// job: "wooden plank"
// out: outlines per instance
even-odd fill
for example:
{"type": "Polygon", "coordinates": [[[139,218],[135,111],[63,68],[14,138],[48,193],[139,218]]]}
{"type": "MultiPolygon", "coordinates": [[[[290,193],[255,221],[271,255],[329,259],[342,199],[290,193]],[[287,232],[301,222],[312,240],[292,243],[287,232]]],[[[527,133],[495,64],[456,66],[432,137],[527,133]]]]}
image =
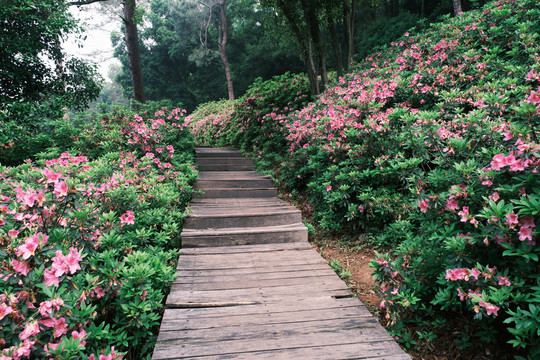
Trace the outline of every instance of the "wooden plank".
{"type": "MultiPolygon", "coordinates": [[[[248,272],[241,275],[241,281],[263,280],[292,279],[297,278],[312,277],[337,276],[330,268],[321,268],[319,269],[310,269],[302,271],[296,271],[292,272],[284,271],[261,273],[248,272]]],[[[197,283],[210,283],[220,281],[224,282],[239,281],[239,276],[221,272],[215,272],[212,276],[208,276],[208,273],[204,271],[177,271],[177,278],[173,281],[176,283],[188,283],[192,284],[197,283]]]]}
{"type": "Polygon", "coordinates": [[[196,257],[190,256],[180,256],[178,262],[178,268],[215,269],[225,268],[258,267],[263,267],[269,264],[284,263],[288,264],[315,263],[322,263],[327,264],[326,260],[313,250],[297,250],[278,253],[273,252],[267,253],[250,253],[230,254],[224,255],[220,254],[214,255],[201,255],[196,257]]]}
{"type": "MultiPolygon", "coordinates": [[[[242,353],[213,355],[201,357],[190,357],[190,359],[219,360],[225,359],[248,360],[256,359],[261,360],[306,359],[313,360],[329,360],[327,359],[339,360],[410,360],[409,356],[403,353],[389,354],[388,345],[393,346],[388,342],[375,342],[369,343],[342,344],[326,346],[316,346],[288,349],[273,349],[269,351],[246,352],[242,353]],[[358,354],[370,354],[363,356],[358,354]]],[[[169,359],[182,359],[178,357],[166,358],[169,359]]]]}
{"type": "Polygon", "coordinates": [[[187,289],[191,287],[201,290],[222,289],[244,288],[277,286],[287,284],[314,283],[322,279],[328,282],[333,281],[340,282],[341,280],[336,275],[329,273],[323,273],[315,274],[304,272],[304,276],[301,274],[295,274],[285,273],[278,276],[275,275],[268,278],[262,278],[257,274],[250,274],[242,277],[241,281],[235,276],[218,276],[211,278],[202,276],[196,277],[189,277],[177,278],[173,283],[183,286],[187,289]]]}
{"type": "Polygon", "coordinates": [[[173,283],[176,289],[180,289],[183,291],[196,291],[219,290],[241,289],[258,288],[263,288],[283,286],[288,286],[308,284],[312,284],[318,282],[324,285],[334,284],[334,288],[344,283],[338,276],[331,274],[330,275],[315,277],[300,277],[281,279],[255,279],[251,280],[241,279],[241,281],[236,280],[228,281],[224,281],[221,279],[210,279],[213,281],[203,282],[194,282],[176,281],[173,283]]]}
{"type": "Polygon", "coordinates": [[[171,291],[167,299],[166,304],[170,306],[176,305],[204,303],[209,304],[214,303],[223,303],[227,302],[232,303],[261,302],[273,302],[293,297],[305,298],[309,297],[315,291],[321,295],[327,295],[339,297],[351,296],[352,294],[349,288],[344,284],[340,286],[333,284],[326,285],[322,284],[316,288],[311,284],[308,284],[262,288],[257,288],[222,290],[196,291],[183,291],[173,284],[171,291]]]}
{"type": "Polygon", "coordinates": [[[272,338],[276,339],[283,338],[286,342],[286,338],[298,334],[320,334],[323,336],[327,333],[332,332],[353,330],[357,331],[357,336],[361,334],[364,340],[367,337],[372,340],[382,340],[387,339],[388,334],[381,329],[376,321],[372,318],[362,318],[361,321],[353,317],[348,317],[341,319],[318,319],[310,321],[303,321],[299,320],[292,322],[264,323],[259,323],[247,322],[242,325],[226,325],[212,328],[210,332],[208,328],[198,329],[185,329],[173,331],[160,331],[160,341],[167,343],[170,341],[180,341],[190,344],[222,342],[245,341],[251,339],[256,341],[261,338],[272,338]]]}
{"type": "MultiPolygon", "coordinates": [[[[164,340],[160,337],[157,342],[154,354],[154,359],[161,359],[188,358],[200,356],[213,356],[225,354],[232,354],[302,348],[357,343],[361,345],[373,343],[384,343],[388,355],[403,352],[392,339],[386,334],[375,333],[356,328],[350,329],[331,329],[327,332],[323,329],[317,332],[305,333],[279,333],[274,335],[258,336],[255,332],[253,338],[245,339],[237,339],[188,343],[183,338],[164,340]],[[399,349],[392,349],[395,345],[399,349]]],[[[367,352],[363,354],[359,352],[356,356],[369,356],[370,347],[366,347],[367,352]]]]}
{"type": "Polygon", "coordinates": [[[228,316],[233,316],[240,311],[244,314],[253,316],[255,319],[262,314],[304,311],[307,310],[314,311],[324,309],[338,309],[349,307],[357,308],[360,316],[372,316],[360,301],[356,298],[343,298],[337,299],[330,296],[318,296],[314,293],[314,297],[293,299],[292,301],[285,299],[283,301],[269,304],[265,303],[254,304],[240,307],[241,309],[233,306],[229,307],[211,308],[180,308],[166,309],[164,315],[163,322],[186,317],[193,319],[199,319],[228,316]]]}
{"type": "MultiPolygon", "coordinates": [[[[281,266],[268,264],[268,266],[256,268],[258,274],[272,273],[295,272],[327,269],[331,270],[327,264],[323,263],[317,263],[313,264],[306,264],[284,265],[281,266]]],[[[175,272],[180,276],[204,276],[204,272],[209,277],[224,273],[223,269],[182,269],[175,272]]],[[[254,273],[254,267],[244,267],[242,268],[233,268],[227,269],[226,273],[229,275],[239,275],[254,273]]]]}
{"type": "Polygon", "coordinates": [[[241,245],[233,247],[219,247],[197,248],[185,248],[180,251],[180,255],[196,255],[219,254],[249,253],[266,252],[280,252],[294,250],[306,250],[313,249],[311,245],[307,242],[298,242],[294,243],[276,243],[253,245],[241,245]]]}
{"type": "MultiPolygon", "coordinates": [[[[297,311],[277,312],[269,312],[257,314],[257,324],[259,325],[314,321],[342,319],[352,319],[357,320],[363,317],[369,319],[369,321],[375,321],[371,314],[365,314],[362,310],[357,307],[341,307],[343,308],[309,309],[310,308],[297,311]]],[[[160,331],[171,331],[199,329],[211,329],[228,326],[244,326],[253,324],[254,315],[243,313],[243,307],[234,307],[238,312],[225,316],[206,318],[201,318],[186,316],[174,318],[169,316],[162,324],[160,331]]],[[[166,311],[176,310],[174,309],[168,309],[166,311]]]]}

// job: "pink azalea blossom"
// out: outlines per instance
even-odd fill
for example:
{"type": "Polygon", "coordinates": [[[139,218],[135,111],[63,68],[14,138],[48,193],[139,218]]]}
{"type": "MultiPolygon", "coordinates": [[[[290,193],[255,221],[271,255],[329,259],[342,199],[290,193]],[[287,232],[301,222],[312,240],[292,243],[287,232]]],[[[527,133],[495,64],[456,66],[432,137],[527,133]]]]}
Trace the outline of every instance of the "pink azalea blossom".
{"type": "Polygon", "coordinates": [[[429,199],[423,199],[425,200],[421,200],[418,205],[422,212],[426,213],[429,205],[429,199]]]}
{"type": "Polygon", "coordinates": [[[495,202],[497,202],[500,198],[500,197],[497,191],[496,191],[492,194],[494,195],[489,196],[489,199],[495,202]]]}
{"type": "Polygon", "coordinates": [[[50,269],[45,269],[44,273],[45,285],[49,287],[53,285],[58,286],[59,286],[59,277],[55,275],[55,271],[54,271],[50,269]]]}
{"type": "Polygon", "coordinates": [[[332,186],[330,185],[328,185],[326,189],[327,193],[328,192],[332,190],[332,186]]]}
{"type": "Polygon", "coordinates": [[[39,325],[37,321],[32,321],[26,325],[23,331],[19,334],[19,338],[20,340],[24,340],[36,335],[40,333],[39,325]]]}
{"type": "Polygon", "coordinates": [[[470,272],[471,276],[475,278],[475,280],[478,280],[479,275],[483,274],[477,269],[475,268],[471,269],[470,272]]]}
{"type": "Polygon", "coordinates": [[[510,226],[508,227],[513,227],[513,225],[518,224],[518,215],[512,212],[512,213],[506,215],[506,220],[505,225],[510,226]]]}
{"type": "Polygon", "coordinates": [[[43,244],[47,243],[48,239],[47,235],[40,233],[39,233],[27,238],[24,244],[18,247],[17,255],[22,257],[26,260],[31,256],[35,256],[35,251],[39,244],[43,244]]]}
{"type": "Polygon", "coordinates": [[[527,241],[532,241],[532,230],[531,228],[522,226],[519,231],[518,233],[519,235],[519,240],[522,241],[529,240],[527,241]]]}
{"type": "Polygon", "coordinates": [[[57,173],[52,170],[48,168],[44,168],[42,172],[47,178],[47,183],[52,183],[56,184],[62,176],[62,173],[57,173]]]}
{"type": "Polygon", "coordinates": [[[499,307],[483,301],[480,301],[479,305],[485,308],[488,316],[494,314],[492,315],[496,316],[498,315],[497,312],[499,309],[499,307]]]}
{"type": "Polygon", "coordinates": [[[457,210],[459,209],[459,205],[457,200],[451,197],[452,198],[447,199],[446,204],[446,209],[449,210],[457,210]]]}
{"type": "Polygon", "coordinates": [[[510,286],[511,284],[507,277],[502,276],[498,276],[498,285],[506,286],[510,286]]]}
{"type": "Polygon", "coordinates": [[[52,316],[52,310],[59,311],[62,306],[64,305],[64,301],[60,297],[49,301],[45,301],[40,303],[39,311],[43,318],[52,316]]]}
{"type": "Polygon", "coordinates": [[[76,271],[81,269],[79,263],[82,259],[80,254],[77,249],[72,247],[71,249],[70,247],[70,252],[66,257],[66,264],[71,274],[74,274],[76,271]]]}
{"type": "Polygon", "coordinates": [[[66,196],[68,192],[69,188],[67,184],[67,183],[62,181],[55,184],[53,193],[59,198],[66,196]]]}
{"type": "Polygon", "coordinates": [[[134,221],[135,217],[133,212],[129,210],[124,214],[120,216],[121,225],[122,224],[134,224],[134,221]]]}
{"type": "Polygon", "coordinates": [[[462,222],[466,222],[468,221],[469,211],[469,207],[465,206],[464,206],[462,211],[458,212],[458,214],[461,218],[460,221],[462,222]]]}
{"type": "Polygon", "coordinates": [[[56,338],[61,336],[67,333],[68,329],[68,327],[66,323],[66,319],[62,317],[56,321],[56,323],[54,327],[54,337],[56,338]]]}
{"type": "Polygon", "coordinates": [[[6,316],[13,312],[13,308],[9,306],[4,303],[1,303],[0,306],[0,320],[1,320],[6,316]]]}
{"type": "Polygon", "coordinates": [[[534,222],[534,219],[530,216],[526,216],[520,219],[523,227],[530,228],[535,228],[536,226],[534,222]]]}
{"type": "Polygon", "coordinates": [[[12,259],[12,265],[15,271],[25,276],[27,276],[30,271],[30,268],[27,262],[23,261],[19,261],[15,259],[12,259]]]}

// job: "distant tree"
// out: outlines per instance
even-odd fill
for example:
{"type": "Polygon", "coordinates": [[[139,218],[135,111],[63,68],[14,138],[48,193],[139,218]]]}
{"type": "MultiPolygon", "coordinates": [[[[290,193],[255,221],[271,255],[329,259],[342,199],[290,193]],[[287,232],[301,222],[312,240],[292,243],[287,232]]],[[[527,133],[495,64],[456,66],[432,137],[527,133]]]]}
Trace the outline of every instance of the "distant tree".
{"type": "Polygon", "coordinates": [[[44,108],[57,111],[63,107],[82,108],[99,95],[99,77],[96,68],[78,59],[66,56],[60,45],[61,39],[70,33],[80,31],[67,9],[63,0],[1,0],[0,13],[0,111],[18,111],[21,107],[40,106],[46,103],[52,103],[44,108]]]}
{"type": "MultiPolygon", "coordinates": [[[[121,0],[122,9],[122,13],[121,17],[123,24],[125,36],[125,41],[129,62],[129,67],[131,78],[131,87],[133,92],[132,96],[135,101],[143,103],[146,101],[146,97],[143,76],[139,42],[138,28],[137,24],[142,20],[137,17],[137,0],[121,0]]],[[[94,3],[104,3],[110,0],[73,0],[68,2],[69,5],[76,6],[88,5],[94,3]]]]}
{"type": "Polygon", "coordinates": [[[208,36],[207,36],[212,19],[214,19],[217,27],[217,47],[224,69],[227,83],[228,95],[230,101],[235,99],[233,82],[230,65],[227,54],[227,46],[229,38],[229,24],[227,14],[227,6],[228,0],[198,0],[205,10],[205,12],[201,18],[200,27],[201,25],[201,35],[200,37],[202,45],[206,50],[208,47],[208,36]]]}
{"type": "Polygon", "coordinates": [[[462,11],[462,5],[461,0],[452,0],[454,12],[454,14],[457,18],[462,11]]]}

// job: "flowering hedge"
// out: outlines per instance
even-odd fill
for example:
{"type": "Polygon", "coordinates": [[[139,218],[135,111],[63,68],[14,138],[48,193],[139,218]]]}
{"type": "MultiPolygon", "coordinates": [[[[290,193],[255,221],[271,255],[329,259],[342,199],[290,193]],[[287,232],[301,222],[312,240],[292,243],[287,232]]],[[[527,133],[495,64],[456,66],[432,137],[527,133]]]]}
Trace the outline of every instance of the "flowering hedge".
{"type": "Polygon", "coordinates": [[[163,109],[151,117],[119,113],[88,124],[72,141],[81,153],[95,155],[95,160],[66,152],[57,157],[12,167],[0,167],[0,359],[50,358],[55,359],[83,359],[150,358],[163,300],[174,278],[176,257],[185,206],[190,198],[196,172],[193,167],[193,141],[183,123],[183,112],[177,109],[170,112],[163,109]]]}
{"type": "MultiPolygon", "coordinates": [[[[314,219],[326,230],[350,234],[369,233],[374,244],[394,250],[372,261],[381,294],[381,310],[385,315],[389,329],[404,346],[426,346],[440,335],[454,342],[461,348],[485,346],[500,357],[513,352],[519,356],[534,358],[540,356],[540,302],[538,226],[540,222],[540,181],[538,175],[540,163],[540,26],[540,2],[532,0],[490,2],[481,9],[433,25],[420,35],[407,33],[397,42],[365,59],[353,72],[339,79],[339,83],[301,110],[276,116],[275,122],[283,127],[277,133],[286,136],[286,143],[275,141],[272,148],[281,149],[280,164],[277,169],[278,181],[295,196],[302,196],[312,210],[314,219]]],[[[251,136],[251,145],[265,157],[264,147],[251,136]]]]}

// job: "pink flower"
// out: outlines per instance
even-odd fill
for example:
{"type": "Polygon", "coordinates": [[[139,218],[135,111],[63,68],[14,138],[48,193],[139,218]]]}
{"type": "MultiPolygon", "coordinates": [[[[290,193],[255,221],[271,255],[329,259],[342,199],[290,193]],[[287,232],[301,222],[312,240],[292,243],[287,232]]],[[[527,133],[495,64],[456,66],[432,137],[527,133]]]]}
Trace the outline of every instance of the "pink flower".
{"type": "Polygon", "coordinates": [[[39,311],[43,318],[44,317],[50,317],[52,314],[53,309],[58,312],[62,305],[64,305],[64,301],[60,298],[57,298],[49,301],[45,301],[40,303],[39,311]]]}
{"type": "Polygon", "coordinates": [[[36,335],[40,333],[39,325],[37,321],[32,321],[26,325],[23,331],[19,334],[19,338],[20,340],[24,340],[36,335]]]}
{"type": "Polygon", "coordinates": [[[512,285],[511,284],[507,277],[499,276],[498,277],[498,285],[508,286],[512,285]]]}
{"type": "Polygon", "coordinates": [[[495,202],[497,202],[498,201],[500,197],[497,191],[495,191],[492,196],[489,196],[489,199],[495,202]]]}
{"type": "Polygon", "coordinates": [[[38,241],[35,236],[30,236],[32,237],[27,238],[24,244],[17,247],[17,256],[21,256],[25,260],[29,258],[30,256],[34,256],[36,254],[35,252],[39,244],[38,241]]]}
{"type": "Polygon", "coordinates": [[[59,277],[66,273],[67,273],[68,269],[67,262],[66,264],[66,259],[61,250],[57,250],[56,252],[56,256],[52,259],[52,270],[53,270],[56,277],[59,277]]]}
{"type": "Polygon", "coordinates": [[[66,182],[59,182],[55,184],[53,193],[59,198],[67,195],[69,188],[66,182]]]}
{"type": "Polygon", "coordinates": [[[460,280],[464,280],[468,281],[470,273],[470,270],[466,268],[457,268],[455,269],[447,269],[445,278],[448,280],[455,281],[460,280]]]}
{"type": "Polygon", "coordinates": [[[380,265],[387,267],[389,267],[389,265],[387,261],[383,259],[380,258],[375,261],[380,265]]]}
{"type": "Polygon", "coordinates": [[[86,332],[83,330],[79,331],[81,332],[76,331],[72,331],[71,335],[72,335],[74,340],[79,339],[79,338],[83,340],[80,342],[80,346],[84,346],[86,343],[87,342],[83,339],[86,337],[86,332]]]}
{"type": "Polygon", "coordinates": [[[0,320],[1,320],[6,316],[13,312],[13,308],[9,306],[4,303],[1,303],[0,306],[0,320]]]}
{"type": "Polygon", "coordinates": [[[135,220],[134,214],[132,211],[128,210],[126,213],[121,216],[120,217],[121,224],[134,224],[134,218],[135,220]]]}
{"type": "Polygon", "coordinates": [[[458,296],[462,302],[463,300],[464,302],[464,300],[466,296],[466,294],[461,290],[463,289],[459,288],[457,290],[458,296]]]}
{"type": "Polygon", "coordinates": [[[330,185],[328,185],[326,189],[327,193],[328,192],[332,190],[332,186],[330,185]]]}
{"type": "Polygon", "coordinates": [[[446,204],[446,209],[449,210],[455,210],[459,209],[458,201],[451,197],[452,198],[447,199],[446,204]]]}
{"type": "Polygon", "coordinates": [[[540,88],[536,91],[538,92],[531,92],[530,96],[529,97],[525,102],[530,103],[540,103],[540,88]]]}
{"type": "Polygon", "coordinates": [[[530,228],[535,228],[536,226],[534,222],[534,219],[530,216],[526,216],[522,218],[521,217],[521,222],[523,227],[530,228]]]}
{"type": "Polygon", "coordinates": [[[426,213],[429,205],[429,199],[423,199],[425,200],[421,200],[418,205],[422,212],[426,213]]]}
{"type": "Polygon", "coordinates": [[[47,178],[47,183],[58,183],[59,179],[62,177],[63,177],[61,173],[57,173],[52,170],[48,168],[44,168],[46,169],[43,169],[43,176],[44,174],[47,178]]]}
{"type": "Polygon", "coordinates": [[[532,241],[532,230],[531,228],[522,226],[519,231],[518,233],[519,235],[519,240],[522,241],[529,240],[527,241],[532,241]]]}
{"type": "Polygon", "coordinates": [[[512,213],[506,215],[506,219],[505,225],[510,226],[508,227],[513,227],[513,225],[518,224],[518,215],[512,212],[512,213]]]}
{"type": "Polygon", "coordinates": [[[493,314],[493,315],[497,316],[498,315],[497,312],[499,309],[499,307],[483,301],[480,301],[479,305],[485,308],[488,316],[493,314]]]}
{"type": "Polygon", "coordinates": [[[13,239],[13,238],[17,237],[17,236],[19,233],[20,232],[14,229],[10,229],[8,232],[8,236],[13,239]]]}
{"type": "Polygon", "coordinates": [[[59,286],[59,277],[55,275],[55,271],[54,271],[50,269],[45,269],[44,273],[45,285],[49,287],[53,285],[58,286],[59,286]]]}
{"type": "Polygon", "coordinates": [[[65,318],[61,317],[63,318],[58,319],[54,327],[54,337],[56,338],[61,336],[67,333],[68,328],[65,318]]]}
{"type": "Polygon", "coordinates": [[[79,263],[82,259],[77,249],[72,247],[71,249],[70,247],[70,252],[66,257],[66,264],[71,274],[74,274],[76,271],[81,269],[79,263]]]}
{"type": "Polygon", "coordinates": [[[47,243],[48,239],[47,235],[40,233],[38,233],[26,239],[25,243],[17,248],[18,250],[16,255],[21,256],[26,260],[31,256],[35,256],[35,251],[40,243],[43,244],[47,243]]]}
{"type": "Polygon", "coordinates": [[[25,276],[30,272],[30,268],[27,262],[23,261],[19,261],[15,259],[12,259],[12,265],[15,271],[25,276]]]}
{"type": "Polygon", "coordinates": [[[465,206],[464,206],[462,211],[458,212],[458,215],[461,216],[460,222],[467,222],[468,220],[467,216],[469,216],[469,207],[465,206]]]}
{"type": "Polygon", "coordinates": [[[491,162],[491,166],[493,170],[496,170],[498,171],[507,164],[505,162],[505,158],[504,154],[501,153],[494,156],[491,162]]]}
{"type": "Polygon", "coordinates": [[[472,277],[474,277],[477,281],[479,276],[479,275],[483,274],[478,270],[479,269],[474,268],[470,270],[470,273],[472,277]]]}

